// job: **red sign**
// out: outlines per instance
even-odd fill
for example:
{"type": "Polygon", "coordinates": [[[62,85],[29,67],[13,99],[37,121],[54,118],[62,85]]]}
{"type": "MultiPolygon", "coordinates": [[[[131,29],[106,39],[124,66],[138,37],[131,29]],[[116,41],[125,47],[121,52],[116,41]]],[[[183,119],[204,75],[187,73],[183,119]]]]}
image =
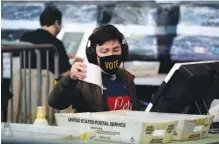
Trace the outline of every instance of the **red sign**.
{"type": "Polygon", "coordinates": [[[124,96],[114,97],[110,96],[112,97],[108,97],[108,106],[109,110],[132,110],[132,105],[131,101],[130,96],[124,96]]]}

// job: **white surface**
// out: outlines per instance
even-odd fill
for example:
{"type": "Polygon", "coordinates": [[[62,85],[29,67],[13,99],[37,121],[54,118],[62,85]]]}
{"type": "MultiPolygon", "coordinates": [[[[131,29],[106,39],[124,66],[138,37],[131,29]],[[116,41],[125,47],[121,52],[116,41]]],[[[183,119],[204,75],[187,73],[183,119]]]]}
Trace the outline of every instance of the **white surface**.
{"type": "Polygon", "coordinates": [[[95,84],[101,87],[102,89],[102,82],[101,71],[100,67],[90,63],[86,62],[84,62],[86,65],[87,66],[86,69],[87,73],[86,71],[86,78],[82,81],[85,81],[89,83],[95,84]]]}
{"type": "Polygon", "coordinates": [[[146,112],[150,112],[150,111],[153,106],[152,102],[151,104],[150,102],[145,111],[146,112]]]}
{"type": "MultiPolygon", "coordinates": [[[[156,62],[155,60],[155,62],[141,61],[129,61],[131,62],[126,62],[124,63],[125,67],[126,70],[135,76],[138,77],[153,76],[158,75],[160,64],[160,62],[156,62]]],[[[119,66],[122,67],[123,67],[123,65],[119,66]]]]}
{"type": "Polygon", "coordinates": [[[213,121],[215,122],[219,122],[219,104],[217,105],[216,105],[209,110],[210,115],[213,115],[214,117],[213,121]]]}
{"type": "Polygon", "coordinates": [[[23,21],[19,20],[3,20],[5,19],[1,20],[1,28],[4,29],[28,29],[33,30],[39,28],[40,28],[40,24],[38,20],[21,20],[23,21]]]}
{"type": "Polygon", "coordinates": [[[176,27],[174,26],[166,26],[168,27],[161,26],[145,25],[134,25],[128,24],[130,25],[125,25],[124,28],[124,33],[121,31],[126,37],[131,35],[133,34],[137,34],[152,35],[163,35],[168,33],[166,32],[170,33],[174,33],[176,31],[176,27]]]}
{"type": "MultiPolygon", "coordinates": [[[[55,139],[60,138],[71,135],[74,136],[81,136],[84,132],[76,130],[77,129],[68,128],[64,127],[66,128],[55,126],[43,126],[28,124],[22,124],[14,123],[10,123],[11,131],[12,129],[15,138],[42,138],[51,139],[49,138],[55,139]]],[[[7,124],[5,123],[1,123],[1,129],[5,128],[4,127],[4,124],[7,124]]]]}
{"type": "Polygon", "coordinates": [[[219,36],[219,28],[217,27],[211,27],[203,26],[187,25],[179,24],[177,27],[177,33],[178,35],[197,36],[217,36],[215,37],[219,36]]]}
{"type": "Polygon", "coordinates": [[[161,84],[164,80],[166,76],[166,74],[159,74],[159,75],[144,77],[136,77],[134,81],[135,83],[135,85],[147,85],[156,86],[160,86],[161,84]]]}
{"type": "Polygon", "coordinates": [[[216,0],[211,0],[213,1],[207,0],[198,0],[200,1],[194,0],[155,0],[156,3],[176,3],[191,2],[196,2],[200,4],[216,4],[219,2],[216,0]]]}
{"type": "Polygon", "coordinates": [[[3,78],[11,78],[11,64],[10,53],[3,53],[2,57],[3,55],[3,78]]]}
{"type": "Polygon", "coordinates": [[[43,126],[48,126],[48,121],[45,119],[37,119],[34,121],[34,125],[43,126]]]}
{"type": "MultiPolygon", "coordinates": [[[[211,104],[210,108],[214,108],[212,107],[219,105],[219,99],[214,99],[212,103],[211,104]]],[[[219,112],[219,111],[218,110],[218,112],[219,112]]]]}

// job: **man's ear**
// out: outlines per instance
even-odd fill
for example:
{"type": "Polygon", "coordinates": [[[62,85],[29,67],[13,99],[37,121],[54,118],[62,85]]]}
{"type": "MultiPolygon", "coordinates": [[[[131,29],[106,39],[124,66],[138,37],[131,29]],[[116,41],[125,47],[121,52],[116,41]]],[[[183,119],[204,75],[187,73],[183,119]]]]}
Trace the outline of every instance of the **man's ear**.
{"type": "Polygon", "coordinates": [[[55,23],[55,25],[61,25],[61,22],[58,20],[56,20],[55,23]]]}

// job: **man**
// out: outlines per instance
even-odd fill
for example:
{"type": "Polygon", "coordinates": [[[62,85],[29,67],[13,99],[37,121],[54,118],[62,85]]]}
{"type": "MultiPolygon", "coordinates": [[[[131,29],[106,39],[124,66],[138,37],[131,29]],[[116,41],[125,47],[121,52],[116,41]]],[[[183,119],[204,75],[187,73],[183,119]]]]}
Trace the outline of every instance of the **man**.
{"type": "Polygon", "coordinates": [[[65,109],[71,105],[79,112],[93,112],[115,110],[125,109],[134,110],[139,110],[140,105],[136,95],[134,81],[133,83],[134,78],[131,74],[124,70],[119,68],[120,64],[125,61],[128,55],[128,46],[123,36],[118,29],[111,25],[106,25],[99,28],[97,28],[89,38],[89,42],[91,45],[86,47],[86,54],[89,62],[99,66],[102,70],[103,89],[99,87],[99,86],[82,81],[86,76],[87,72],[86,71],[86,65],[82,62],[78,61],[72,65],[70,74],[62,78],[57,84],[51,93],[49,100],[49,105],[56,109],[65,109]]]}
{"type": "MultiPolygon", "coordinates": [[[[69,63],[69,60],[62,42],[56,38],[57,34],[60,32],[62,23],[62,13],[55,7],[47,7],[40,16],[40,23],[42,27],[41,28],[31,32],[25,33],[21,39],[21,41],[29,42],[35,44],[51,44],[56,47],[57,50],[59,54],[59,70],[60,74],[64,74],[70,71],[71,67],[69,63]]],[[[54,73],[54,53],[50,52],[49,55],[49,70],[54,73]]],[[[44,54],[42,51],[41,55],[42,59],[41,58],[41,63],[42,69],[46,69],[47,67],[46,59],[46,55],[45,51],[44,54]]],[[[36,68],[36,55],[33,51],[31,54],[31,68],[36,68]]],[[[26,67],[28,67],[28,55],[26,55],[26,67]]]]}

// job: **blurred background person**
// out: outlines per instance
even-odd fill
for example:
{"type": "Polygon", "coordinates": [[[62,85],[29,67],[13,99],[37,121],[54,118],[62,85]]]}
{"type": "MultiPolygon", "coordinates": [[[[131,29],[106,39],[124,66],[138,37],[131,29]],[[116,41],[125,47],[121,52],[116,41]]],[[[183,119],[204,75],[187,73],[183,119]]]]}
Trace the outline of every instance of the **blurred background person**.
{"type": "MultiPolygon", "coordinates": [[[[56,38],[56,37],[60,31],[62,26],[62,14],[60,10],[53,6],[48,6],[42,13],[40,16],[40,22],[41,28],[38,29],[30,32],[25,33],[21,38],[20,41],[29,42],[35,44],[51,44],[57,49],[59,56],[59,72],[62,76],[68,73],[71,67],[70,63],[63,44],[60,40],[56,38]]],[[[50,52],[49,55],[49,70],[54,73],[54,58],[53,54],[55,53],[50,52]]],[[[46,57],[46,53],[41,53],[41,66],[42,70],[47,68],[46,57]]],[[[32,52],[31,59],[31,68],[36,68],[36,56],[34,52],[32,52]]],[[[28,54],[26,57],[26,64],[28,64],[28,54]]]]}

